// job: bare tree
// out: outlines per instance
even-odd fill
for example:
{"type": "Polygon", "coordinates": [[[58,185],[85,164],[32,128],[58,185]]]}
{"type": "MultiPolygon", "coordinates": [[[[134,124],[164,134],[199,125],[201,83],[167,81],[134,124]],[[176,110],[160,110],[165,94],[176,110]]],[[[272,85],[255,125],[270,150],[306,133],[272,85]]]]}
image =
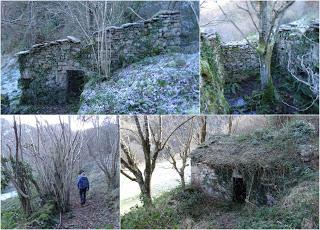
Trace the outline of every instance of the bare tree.
{"type": "Polygon", "coordinates": [[[194,142],[198,145],[199,145],[206,141],[207,135],[208,134],[207,129],[207,116],[197,116],[197,118],[195,122],[195,129],[197,129],[197,133],[193,136],[194,142]]]}
{"type": "Polygon", "coordinates": [[[31,137],[32,143],[29,147],[30,153],[33,157],[36,169],[38,171],[39,179],[39,184],[43,194],[45,194],[54,200],[57,206],[62,213],[68,210],[70,205],[70,195],[71,187],[74,183],[74,169],[77,162],[84,142],[83,134],[80,130],[74,131],[71,130],[71,117],[68,115],[68,122],[63,121],[59,115],[59,124],[55,126],[51,125],[46,121],[44,123],[37,119],[37,131],[36,138],[31,137]]]}
{"type": "Polygon", "coordinates": [[[191,146],[192,142],[195,132],[195,127],[194,123],[195,123],[194,119],[188,122],[188,123],[178,129],[175,133],[169,144],[166,148],[165,157],[173,167],[175,171],[179,174],[182,188],[184,189],[186,184],[185,183],[185,170],[188,165],[187,162],[190,156],[191,150],[191,146]],[[179,168],[179,159],[181,163],[179,168]]]}
{"type": "Polygon", "coordinates": [[[102,170],[106,177],[106,181],[110,190],[116,188],[119,182],[119,176],[118,172],[119,168],[119,121],[117,117],[116,124],[109,119],[111,118],[105,118],[103,122],[101,122],[99,116],[95,116],[92,121],[94,126],[93,132],[90,136],[90,140],[93,141],[87,142],[88,152],[90,156],[94,159],[100,169],[102,170]]]}
{"type": "Polygon", "coordinates": [[[191,117],[187,119],[176,126],[166,135],[163,134],[163,125],[162,116],[155,117],[151,117],[152,123],[148,116],[144,116],[140,120],[138,116],[134,116],[134,121],[136,130],[132,131],[134,136],[139,142],[142,147],[144,160],[144,172],[139,168],[137,159],[136,158],[137,153],[133,152],[130,146],[130,139],[126,142],[122,135],[120,143],[123,154],[121,157],[121,173],[125,176],[132,181],[137,182],[139,185],[141,193],[141,196],[144,206],[148,206],[152,205],[151,190],[151,181],[152,175],[155,169],[158,158],[160,153],[167,145],[169,140],[176,131],[178,129],[187,122],[194,117],[191,117]]]}
{"type": "Polygon", "coordinates": [[[239,9],[240,9],[247,13],[251,21],[259,35],[258,47],[250,41],[249,41],[245,35],[239,27],[225,12],[220,5],[219,8],[223,14],[224,14],[228,21],[230,21],[246,40],[251,47],[256,50],[259,57],[260,65],[260,72],[261,88],[264,89],[268,87],[273,85],[271,75],[271,61],[273,50],[277,37],[280,25],[281,20],[285,12],[295,1],[246,1],[244,6],[237,5],[239,9]]]}
{"type": "MultiPolygon", "coordinates": [[[[295,81],[300,83],[308,88],[311,92],[312,102],[299,108],[295,106],[291,105],[284,101],[282,101],[284,104],[298,111],[302,112],[307,110],[313,106],[317,102],[319,98],[319,72],[316,66],[318,65],[319,59],[314,57],[315,55],[311,49],[309,51],[301,55],[296,55],[293,59],[291,50],[288,51],[288,60],[287,69],[290,74],[295,81]]],[[[315,45],[317,48],[320,44],[311,40],[304,35],[306,43],[310,43],[312,49],[315,45]]],[[[307,44],[302,45],[307,46],[307,44]]]]}
{"type": "Polygon", "coordinates": [[[9,178],[10,181],[14,186],[18,194],[21,206],[24,213],[28,216],[32,213],[31,196],[32,195],[31,190],[31,183],[34,183],[38,190],[38,186],[33,178],[32,171],[29,165],[24,160],[24,154],[22,144],[21,136],[22,132],[21,125],[21,119],[18,124],[15,117],[13,117],[13,122],[14,138],[15,142],[14,155],[11,147],[8,143],[7,145],[9,152],[8,157],[2,156],[1,159],[2,172],[3,172],[5,177],[9,178]]]}
{"type": "Polygon", "coordinates": [[[67,12],[76,23],[82,32],[86,43],[92,52],[95,63],[99,76],[108,79],[110,76],[111,52],[111,47],[112,35],[105,29],[109,26],[122,22],[124,11],[123,3],[106,1],[96,1],[82,2],[66,2],[67,12]]]}

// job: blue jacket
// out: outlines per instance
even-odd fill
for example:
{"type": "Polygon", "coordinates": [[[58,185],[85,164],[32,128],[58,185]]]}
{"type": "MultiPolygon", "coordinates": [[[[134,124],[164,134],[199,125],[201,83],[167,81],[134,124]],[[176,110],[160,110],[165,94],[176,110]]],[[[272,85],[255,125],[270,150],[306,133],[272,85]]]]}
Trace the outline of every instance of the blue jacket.
{"type": "Polygon", "coordinates": [[[89,190],[89,181],[87,177],[85,176],[78,176],[78,180],[77,183],[78,189],[85,189],[89,190]]]}

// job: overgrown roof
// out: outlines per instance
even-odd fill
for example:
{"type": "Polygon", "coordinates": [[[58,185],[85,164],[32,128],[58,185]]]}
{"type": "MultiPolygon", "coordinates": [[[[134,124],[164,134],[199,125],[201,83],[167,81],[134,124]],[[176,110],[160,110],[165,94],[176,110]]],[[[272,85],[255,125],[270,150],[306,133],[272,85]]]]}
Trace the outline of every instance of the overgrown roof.
{"type": "Polygon", "coordinates": [[[315,129],[312,124],[304,121],[297,121],[290,123],[281,129],[264,129],[255,131],[251,134],[243,135],[215,135],[208,138],[208,140],[192,152],[192,158],[193,162],[197,163],[201,162],[215,168],[221,168],[225,167],[230,168],[236,168],[246,166],[253,166],[265,168],[276,168],[285,164],[297,163],[304,159],[303,157],[313,157],[318,151],[318,146],[311,144],[315,136],[315,129]]]}

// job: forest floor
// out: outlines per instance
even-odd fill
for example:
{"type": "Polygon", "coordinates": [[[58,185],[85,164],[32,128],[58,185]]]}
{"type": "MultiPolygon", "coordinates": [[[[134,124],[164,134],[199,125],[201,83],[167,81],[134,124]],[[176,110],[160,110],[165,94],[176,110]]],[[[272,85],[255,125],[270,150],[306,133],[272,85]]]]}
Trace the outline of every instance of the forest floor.
{"type": "Polygon", "coordinates": [[[307,114],[310,113],[317,114],[319,109],[318,105],[318,101],[308,109],[304,111],[300,111],[292,107],[285,104],[286,103],[302,110],[311,104],[313,100],[310,90],[302,84],[295,83],[292,78],[279,70],[275,69],[274,74],[273,81],[275,93],[274,98],[266,100],[263,95],[265,93],[261,90],[259,77],[255,76],[251,76],[245,80],[239,82],[229,83],[225,85],[225,97],[230,105],[232,114],[288,114],[303,113],[307,114]]]}
{"type": "Polygon", "coordinates": [[[71,210],[68,212],[62,215],[62,221],[61,228],[70,229],[102,229],[119,228],[119,221],[118,219],[119,211],[114,209],[114,205],[113,202],[118,202],[118,200],[113,200],[115,191],[109,193],[96,190],[87,192],[87,201],[85,205],[81,208],[80,201],[78,191],[75,190],[72,195],[71,200],[71,210]]]}
{"type": "Polygon", "coordinates": [[[199,109],[199,53],[190,54],[174,53],[168,53],[151,57],[147,57],[140,61],[129,65],[114,72],[111,79],[107,81],[96,78],[91,79],[85,86],[81,96],[81,105],[79,111],[80,114],[96,114],[98,113],[111,114],[193,114],[198,113],[199,109]]]}

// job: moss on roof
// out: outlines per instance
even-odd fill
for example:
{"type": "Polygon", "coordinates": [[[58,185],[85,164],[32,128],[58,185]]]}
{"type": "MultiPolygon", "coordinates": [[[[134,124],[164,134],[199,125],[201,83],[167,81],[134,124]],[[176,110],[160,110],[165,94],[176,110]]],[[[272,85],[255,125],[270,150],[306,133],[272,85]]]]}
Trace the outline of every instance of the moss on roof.
{"type": "Polygon", "coordinates": [[[200,162],[211,166],[215,168],[240,168],[244,166],[268,168],[273,168],[282,167],[288,164],[292,165],[301,162],[298,146],[305,145],[312,148],[310,151],[317,152],[319,147],[311,143],[314,141],[315,133],[315,128],[308,122],[299,120],[289,123],[281,129],[271,128],[258,130],[250,134],[242,135],[215,135],[208,138],[208,140],[192,152],[192,160],[196,163],[200,162]]]}

